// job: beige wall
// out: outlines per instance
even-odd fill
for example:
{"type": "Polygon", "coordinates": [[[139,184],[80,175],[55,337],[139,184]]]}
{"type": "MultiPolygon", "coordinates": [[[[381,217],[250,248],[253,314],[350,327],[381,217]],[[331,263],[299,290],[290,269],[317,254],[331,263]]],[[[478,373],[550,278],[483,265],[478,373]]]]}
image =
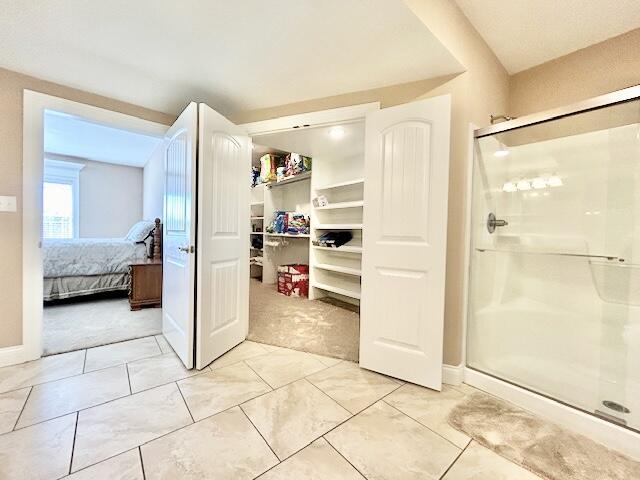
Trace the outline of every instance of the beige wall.
{"type": "Polygon", "coordinates": [[[150,158],[144,166],[143,175],[143,218],[146,220],[152,220],[156,218],[163,218],[164,173],[164,145],[162,142],[152,154],[150,158]]]}
{"type": "Polygon", "coordinates": [[[635,85],[640,84],[640,29],[636,29],[624,34],[518,73],[512,76],[510,84],[509,114],[516,116],[528,114],[566,105],[585,99],[635,85]]]}
{"type": "Polygon", "coordinates": [[[462,359],[462,337],[465,307],[462,296],[464,273],[464,209],[466,202],[466,179],[468,163],[469,124],[474,123],[479,126],[485,126],[491,113],[506,111],[508,101],[508,75],[495,56],[454,3],[447,0],[406,0],[407,4],[463,65],[466,71],[462,74],[389,87],[248,112],[239,112],[231,118],[240,123],[317,110],[380,100],[383,107],[399,104],[422,98],[451,93],[452,97],[452,117],[447,272],[446,289],[444,362],[456,366],[462,359]]]}
{"type": "Polygon", "coordinates": [[[158,123],[171,124],[175,117],[85,92],[44,81],[0,68],[0,144],[2,148],[0,155],[0,195],[15,195],[18,200],[18,213],[0,212],[0,347],[16,345],[22,342],[22,260],[20,253],[22,248],[22,149],[23,89],[28,89],[84,103],[135,116],[158,123]]]}
{"type": "Polygon", "coordinates": [[[79,238],[120,238],[125,236],[133,224],[142,220],[143,202],[142,182],[143,176],[142,168],[120,165],[61,155],[47,154],[46,157],[55,160],[60,160],[85,165],[79,175],[79,238]]]}

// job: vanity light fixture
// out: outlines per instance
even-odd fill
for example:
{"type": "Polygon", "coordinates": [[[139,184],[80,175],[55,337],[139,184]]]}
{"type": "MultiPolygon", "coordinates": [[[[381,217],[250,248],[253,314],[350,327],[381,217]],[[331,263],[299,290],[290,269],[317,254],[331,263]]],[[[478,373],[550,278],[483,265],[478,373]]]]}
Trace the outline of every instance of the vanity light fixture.
{"type": "Polygon", "coordinates": [[[524,179],[523,179],[519,181],[518,180],[517,186],[516,184],[518,190],[522,191],[526,191],[531,189],[531,184],[528,180],[524,179]]]}

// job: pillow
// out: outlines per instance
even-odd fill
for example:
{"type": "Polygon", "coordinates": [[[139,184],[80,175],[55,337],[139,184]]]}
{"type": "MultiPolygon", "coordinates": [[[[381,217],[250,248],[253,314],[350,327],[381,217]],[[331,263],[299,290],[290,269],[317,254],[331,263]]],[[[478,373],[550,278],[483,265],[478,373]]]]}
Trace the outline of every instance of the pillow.
{"type": "Polygon", "coordinates": [[[155,227],[155,223],[150,221],[143,221],[145,220],[135,223],[126,235],[125,240],[136,242],[142,242],[148,237],[155,227]]]}

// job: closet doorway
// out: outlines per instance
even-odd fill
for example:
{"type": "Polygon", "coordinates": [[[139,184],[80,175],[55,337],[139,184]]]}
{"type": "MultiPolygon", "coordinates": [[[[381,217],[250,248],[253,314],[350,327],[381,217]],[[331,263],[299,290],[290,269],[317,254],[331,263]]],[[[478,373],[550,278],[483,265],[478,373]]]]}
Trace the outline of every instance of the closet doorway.
{"type": "Polygon", "coordinates": [[[250,255],[251,275],[249,311],[249,340],[306,351],[312,353],[357,362],[359,358],[359,326],[363,219],[365,123],[363,118],[313,126],[295,128],[253,137],[252,166],[250,255]]]}
{"type": "Polygon", "coordinates": [[[437,390],[441,390],[450,126],[450,96],[441,96],[383,109],[376,103],[310,113],[241,125],[253,139],[250,212],[250,286],[248,339],[356,362],[362,367],[437,390]]]}

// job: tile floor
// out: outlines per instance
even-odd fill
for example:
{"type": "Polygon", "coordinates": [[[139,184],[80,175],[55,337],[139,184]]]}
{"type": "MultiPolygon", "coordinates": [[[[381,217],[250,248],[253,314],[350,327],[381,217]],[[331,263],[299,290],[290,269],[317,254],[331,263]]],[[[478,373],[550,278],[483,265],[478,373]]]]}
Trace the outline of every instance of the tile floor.
{"type": "Polygon", "coordinates": [[[53,356],[29,363],[0,369],[0,479],[85,479],[132,480],[173,479],[350,480],[362,479],[531,480],[539,478],[485,448],[449,426],[445,419],[451,407],[473,389],[449,387],[438,393],[364,370],[353,363],[246,341],[201,371],[186,371],[163,338],[158,336],[53,356]]]}

